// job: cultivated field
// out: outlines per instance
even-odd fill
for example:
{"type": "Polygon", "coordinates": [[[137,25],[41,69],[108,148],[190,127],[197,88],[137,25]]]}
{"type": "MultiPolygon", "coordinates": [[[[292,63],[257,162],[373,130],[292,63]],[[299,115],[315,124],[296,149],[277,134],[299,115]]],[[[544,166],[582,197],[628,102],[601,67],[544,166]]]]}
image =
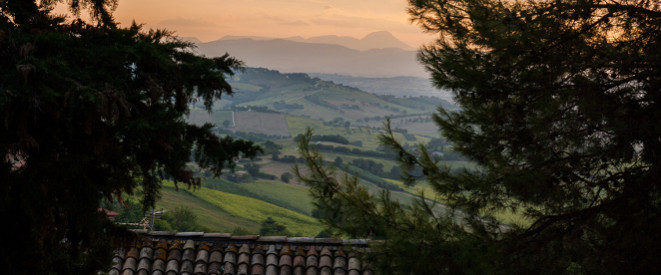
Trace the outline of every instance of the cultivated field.
{"type": "Polygon", "coordinates": [[[233,131],[256,133],[279,136],[285,136],[289,138],[290,134],[287,122],[284,114],[267,113],[244,111],[240,111],[234,112],[234,117],[236,126],[230,129],[233,131]]]}

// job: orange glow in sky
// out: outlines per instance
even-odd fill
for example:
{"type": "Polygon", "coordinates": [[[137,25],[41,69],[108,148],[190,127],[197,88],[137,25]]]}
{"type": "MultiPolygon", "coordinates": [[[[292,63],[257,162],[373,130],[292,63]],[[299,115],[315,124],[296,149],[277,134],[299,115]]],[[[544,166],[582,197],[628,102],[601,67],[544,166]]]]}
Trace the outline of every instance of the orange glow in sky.
{"type": "Polygon", "coordinates": [[[417,26],[410,23],[406,12],[407,0],[234,0],[120,0],[118,7],[114,13],[116,20],[127,26],[134,20],[150,28],[163,28],[174,31],[180,37],[195,37],[205,42],[219,39],[225,35],[246,36],[259,36],[283,38],[294,36],[308,37],[326,35],[350,36],[360,38],[374,31],[388,31],[404,42],[416,48],[422,44],[433,41],[433,37],[425,33],[417,26]]]}

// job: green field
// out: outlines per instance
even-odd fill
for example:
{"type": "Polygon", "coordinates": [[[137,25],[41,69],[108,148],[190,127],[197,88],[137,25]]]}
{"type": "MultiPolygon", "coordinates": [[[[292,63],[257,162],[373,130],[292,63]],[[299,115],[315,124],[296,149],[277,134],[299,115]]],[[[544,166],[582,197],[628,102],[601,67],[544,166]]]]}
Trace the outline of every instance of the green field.
{"type": "Polygon", "coordinates": [[[294,185],[278,181],[256,180],[252,182],[236,183],[220,179],[205,179],[201,185],[224,192],[255,198],[305,215],[310,215],[312,211],[312,201],[308,194],[308,189],[302,186],[294,185]]]}
{"type": "Polygon", "coordinates": [[[203,190],[191,191],[181,187],[177,192],[173,185],[165,183],[161,191],[162,197],[156,204],[155,209],[164,209],[167,211],[171,211],[180,206],[188,207],[197,215],[199,223],[213,232],[231,232],[238,227],[248,229],[253,232],[257,232],[259,228],[259,221],[255,221],[231,214],[216,205],[200,199],[194,195],[194,192],[200,192],[203,190]]]}
{"type": "Polygon", "coordinates": [[[221,192],[216,190],[206,189],[194,193],[195,196],[207,202],[209,202],[221,208],[222,210],[235,216],[257,222],[261,222],[268,217],[271,217],[278,222],[286,226],[293,232],[299,233],[302,236],[314,236],[323,229],[316,219],[281,207],[252,198],[221,192]]]}
{"type": "MultiPolygon", "coordinates": [[[[202,187],[193,191],[181,188],[176,192],[172,183],[165,183],[162,190],[162,198],[157,202],[156,209],[171,210],[178,206],[188,206],[198,217],[198,222],[214,232],[231,232],[237,227],[241,227],[253,232],[258,232],[260,222],[269,217],[286,226],[294,233],[298,233],[302,236],[314,236],[323,228],[317,220],[309,216],[269,203],[249,197],[227,193],[202,187]]],[[[299,191],[299,195],[293,195],[294,199],[301,196],[299,191]]]]}

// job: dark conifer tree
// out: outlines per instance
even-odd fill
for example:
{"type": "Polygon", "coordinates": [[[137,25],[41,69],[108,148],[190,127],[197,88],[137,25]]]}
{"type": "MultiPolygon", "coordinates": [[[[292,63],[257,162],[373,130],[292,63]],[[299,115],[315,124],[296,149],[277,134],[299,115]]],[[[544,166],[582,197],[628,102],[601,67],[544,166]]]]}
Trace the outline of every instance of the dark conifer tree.
{"type": "Polygon", "coordinates": [[[241,66],[240,62],[228,56],[210,59],[197,56],[188,51],[191,45],[178,40],[166,31],[145,31],[135,24],[126,28],[118,27],[111,16],[116,0],[80,0],[70,1],[2,0],[0,4],[0,222],[4,243],[0,248],[0,264],[3,274],[92,274],[109,266],[114,242],[122,238],[122,231],[113,226],[98,209],[102,199],[121,200],[122,194],[132,194],[138,187],[144,195],[143,206],[150,207],[158,196],[161,180],[167,178],[194,188],[200,183],[186,167],[192,156],[201,165],[218,175],[223,167],[233,166],[232,158],[244,155],[253,156],[258,149],[249,142],[218,137],[211,132],[211,125],[195,126],[184,121],[191,102],[199,100],[209,109],[213,101],[223,94],[232,94],[232,89],[224,78],[241,66]],[[68,21],[51,13],[52,7],[61,2],[68,4],[74,14],[89,12],[94,20],[88,22],[78,19],[68,21]]]}
{"type": "Polygon", "coordinates": [[[436,86],[451,89],[461,111],[439,110],[434,119],[455,149],[479,166],[456,174],[437,164],[422,146],[418,155],[409,153],[389,134],[382,136],[382,142],[397,150],[399,159],[407,172],[422,167],[422,177],[407,173],[407,183],[426,180],[450,210],[432,206],[422,198],[415,205],[403,206],[390,200],[387,193],[378,196],[370,195],[352,180],[340,184],[319,161],[319,155],[302,141],[302,153],[307,159],[311,174],[299,176],[311,185],[325,222],[347,234],[386,239],[381,248],[371,255],[384,274],[493,273],[521,274],[562,273],[592,274],[659,273],[658,256],[661,252],[661,87],[661,7],[657,1],[603,0],[502,1],[488,0],[411,0],[409,10],[412,19],[425,30],[440,35],[436,42],[421,49],[419,57],[429,71],[436,86]],[[519,224],[501,225],[493,216],[504,211],[514,211],[524,219],[519,224]]]}

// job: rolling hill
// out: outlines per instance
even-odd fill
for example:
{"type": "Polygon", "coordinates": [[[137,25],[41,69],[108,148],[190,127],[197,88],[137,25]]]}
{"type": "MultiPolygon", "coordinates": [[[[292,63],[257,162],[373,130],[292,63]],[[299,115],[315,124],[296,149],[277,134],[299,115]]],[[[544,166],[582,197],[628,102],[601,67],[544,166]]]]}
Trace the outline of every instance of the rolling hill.
{"type": "MultiPolygon", "coordinates": [[[[236,118],[244,118],[246,114],[239,112],[262,111],[267,111],[271,113],[269,120],[273,120],[278,117],[277,113],[309,118],[323,121],[337,125],[348,124],[375,127],[380,127],[386,116],[394,118],[415,117],[428,117],[439,106],[451,109],[457,108],[445,100],[435,97],[397,97],[390,95],[379,95],[365,92],[359,89],[311,77],[302,73],[289,74],[261,68],[247,68],[242,72],[236,75],[230,82],[236,91],[234,96],[225,98],[214,106],[214,110],[233,110],[236,118]]],[[[197,123],[210,122],[216,121],[217,127],[229,118],[217,119],[222,113],[217,114],[210,114],[199,109],[191,111],[190,119],[197,123]]],[[[234,125],[234,121],[230,121],[234,131],[249,131],[242,125],[234,125]]],[[[252,128],[264,130],[266,126],[252,128]]],[[[274,135],[280,131],[273,130],[274,135]]],[[[261,115],[254,113],[255,118],[261,115]]]]}
{"type": "Polygon", "coordinates": [[[157,202],[156,209],[162,209],[171,210],[178,206],[187,206],[198,216],[198,220],[206,227],[215,232],[231,232],[238,227],[254,232],[258,231],[260,222],[269,217],[292,228],[292,232],[296,232],[306,236],[315,236],[322,228],[320,223],[315,219],[307,215],[255,198],[202,187],[193,191],[182,188],[176,191],[173,184],[166,182],[162,189],[162,199],[157,202]]]}
{"type": "MultiPolygon", "coordinates": [[[[192,191],[180,189],[177,193],[168,183],[164,186],[162,199],[157,203],[157,208],[171,210],[180,205],[188,206],[211,231],[231,232],[238,228],[254,233],[258,231],[261,222],[269,216],[283,224],[292,232],[314,237],[322,228],[313,216],[313,204],[307,193],[307,187],[299,185],[295,179],[285,181],[282,176],[292,172],[293,165],[299,161],[295,137],[311,127],[317,135],[328,137],[316,143],[329,165],[335,165],[340,169],[359,176],[362,184],[371,192],[377,193],[385,189],[390,190],[392,197],[404,203],[410,202],[420,191],[428,190],[428,186],[407,187],[402,184],[397,177],[397,165],[392,157],[379,146],[378,138],[382,124],[387,116],[391,117],[395,135],[406,146],[413,149],[419,144],[428,144],[438,137],[437,129],[430,120],[430,115],[439,106],[452,109],[457,107],[437,97],[400,97],[370,93],[345,85],[299,73],[284,73],[262,68],[247,68],[229,80],[236,93],[215,103],[210,114],[194,103],[187,119],[195,123],[214,123],[219,134],[249,139],[262,144],[266,152],[253,161],[238,160],[236,171],[225,171],[221,179],[210,178],[209,171],[197,170],[198,175],[203,177],[202,188],[192,191]],[[248,172],[249,165],[257,167],[258,172],[248,172]],[[342,139],[333,138],[340,135],[342,139]]],[[[443,159],[444,164],[454,169],[471,168],[475,166],[459,157],[443,159]]],[[[436,140],[436,150],[452,156],[451,146],[436,140]]]]}

